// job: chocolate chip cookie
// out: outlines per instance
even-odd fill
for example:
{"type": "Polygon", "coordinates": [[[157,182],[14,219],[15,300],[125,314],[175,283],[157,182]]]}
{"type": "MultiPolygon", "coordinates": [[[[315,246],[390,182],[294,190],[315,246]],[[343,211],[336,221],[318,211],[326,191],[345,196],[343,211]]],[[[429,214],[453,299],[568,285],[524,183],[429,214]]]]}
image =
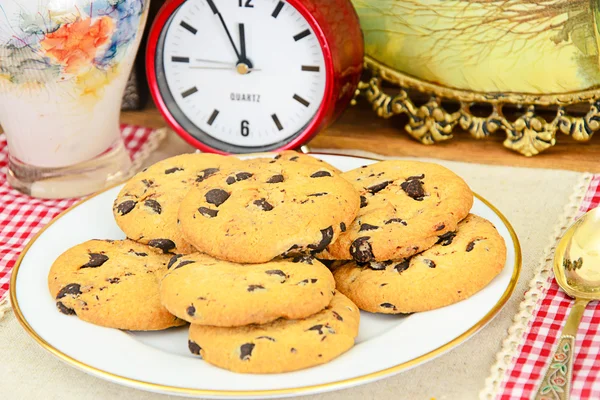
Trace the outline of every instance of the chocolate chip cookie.
{"type": "Polygon", "coordinates": [[[281,255],[293,257],[303,254],[313,254],[321,252],[350,226],[359,209],[360,199],[358,193],[351,184],[326,166],[305,164],[288,161],[271,162],[267,159],[250,159],[230,168],[221,170],[189,192],[182,202],[179,211],[180,227],[186,240],[200,251],[220,259],[242,263],[264,263],[281,255]]]}
{"type": "Polygon", "coordinates": [[[114,202],[113,211],[117,223],[130,239],[146,244],[166,253],[190,253],[194,251],[193,247],[184,240],[178,227],[177,214],[180,202],[194,184],[207,180],[225,165],[230,165],[240,161],[234,157],[227,157],[211,154],[184,154],[161,161],[155,164],[131,178],[121,191],[114,202]]]}
{"type": "Polygon", "coordinates": [[[51,267],[48,278],[49,289],[59,311],[68,315],[77,315],[80,319],[101,326],[130,330],[161,330],[171,327],[184,325],[185,321],[179,319],[170,313],[160,304],[159,281],[166,272],[169,256],[158,254],[147,246],[128,240],[119,241],[105,240],[90,240],[68,250],[58,257],[51,267]]]}
{"type": "Polygon", "coordinates": [[[324,161],[310,155],[291,150],[287,150],[280,152],[275,156],[271,162],[275,163],[279,161],[287,161],[296,162],[302,164],[317,165],[326,168],[331,171],[335,172],[339,174],[343,172],[338,169],[325,161],[324,161]]]}
{"type": "Polygon", "coordinates": [[[506,247],[503,239],[492,224],[484,218],[471,214],[458,224],[457,232],[448,232],[440,237],[437,244],[422,253],[404,261],[372,262],[360,265],[353,260],[334,267],[334,274],[338,290],[346,295],[361,309],[371,312],[391,314],[408,313],[431,310],[455,303],[471,296],[487,285],[503,268],[506,258],[506,247]]]}
{"type": "Polygon", "coordinates": [[[305,319],[297,320],[280,319],[265,325],[251,325],[234,328],[230,328],[196,325],[191,325],[189,335],[189,348],[192,353],[200,356],[210,364],[236,372],[251,373],[278,373],[297,370],[325,363],[335,358],[351,348],[358,333],[360,315],[356,306],[342,294],[336,293],[331,302],[324,310],[305,319]]]}
{"type": "Polygon", "coordinates": [[[329,269],[315,259],[304,257],[269,262],[262,264],[238,264],[218,260],[207,255],[198,253],[180,257],[174,255],[170,263],[169,271],[161,282],[160,289],[162,303],[170,312],[187,321],[196,324],[231,327],[252,324],[263,324],[279,318],[294,319],[304,318],[323,310],[331,301],[335,287],[335,282],[329,269]]]}
{"type": "Polygon", "coordinates": [[[457,223],[469,213],[473,203],[473,194],[465,182],[451,171],[437,164],[412,161],[392,160],[377,163],[343,173],[342,177],[350,181],[360,193],[360,209],[356,219],[339,238],[336,242],[330,245],[326,254],[320,255],[321,258],[354,260],[360,263],[405,258],[429,248],[443,235],[456,229],[457,223]]]}

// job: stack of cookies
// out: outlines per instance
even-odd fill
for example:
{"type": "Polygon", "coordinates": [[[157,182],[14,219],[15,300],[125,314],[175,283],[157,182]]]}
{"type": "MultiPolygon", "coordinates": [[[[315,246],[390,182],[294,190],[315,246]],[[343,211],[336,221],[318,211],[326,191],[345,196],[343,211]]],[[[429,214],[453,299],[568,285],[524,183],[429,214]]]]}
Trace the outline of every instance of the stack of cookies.
{"type": "Polygon", "coordinates": [[[352,347],[358,331],[359,311],[345,296],[335,293],[335,284],[331,271],[312,256],[323,250],[342,233],[343,227],[351,223],[359,210],[359,195],[350,183],[341,178],[332,166],[316,162],[303,162],[297,156],[292,160],[283,158],[247,160],[221,167],[194,185],[180,202],[178,211],[179,233],[198,253],[173,256],[169,270],[159,286],[162,304],[173,314],[191,323],[189,345],[191,351],[202,356],[209,363],[238,372],[268,373],[294,370],[326,362],[352,347]]]}
{"type": "Polygon", "coordinates": [[[484,287],[503,268],[506,252],[502,238],[489,221],[469,213],[473,202],[473,193],[461,178],[437,164],[401,161],[380,162],[344,173],[318,159],[292,152],[284,152],[273,158],[242,159],[206,154],[187,154],[161,161],[133,177],[120,192],[113,206],[114,218],[129,239],[123,240],[90,240],[67,251],[54,262],[49,275],[49,287],[59,310],[98,325],[131,330],[160,330],[190,323],[188,349],[213,365],[239,372],[274,373],[296,370],[328,362],[351,348],[359,331],[359,308],[369,312],[399,314],[430,310],[462,300],[484,287]]]}
{"type": "Polygon", "coordinates": [[[340,177],[337,169],[312,157],[285,151],[274,159],[262,158],[243,161],[233,157],[194,154],[175,157],[158,163],[132,178],[119,193],[113,208],[116,221],[129,239],[122,241],[90,241],[67,251],[54,263],[49,278],[51,293],[56,299],[59,310],[97,324],[123,329],[154,330],[190,323],[189,350],[214,365],[238,372],[271,373],[295,370],[327,362],[351,348],[358,333],[360,311],[349,299],[335,290],[335,281],[329,269],[314,257],[337,239],[356,217],[360,203],[359,194],[349,182],[340,177]],[[145,285],[134,289],[143,280],[145,285]]]}

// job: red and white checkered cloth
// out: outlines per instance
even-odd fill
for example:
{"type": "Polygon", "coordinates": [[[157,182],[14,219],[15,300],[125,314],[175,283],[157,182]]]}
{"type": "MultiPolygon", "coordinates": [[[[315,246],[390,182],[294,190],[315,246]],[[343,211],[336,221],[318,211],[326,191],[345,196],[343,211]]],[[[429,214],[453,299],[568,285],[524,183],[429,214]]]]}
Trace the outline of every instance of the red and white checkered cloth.
{"type": "MultiPolygon", "coordinates": [[[[573,303],[572,299],[562,292],[554,280],[552,274],[550,286],[532,313],[529,325],[523,334],[525,339],[522,346],[517,352],[505,374],[497,395],[497,399],[529,399],[533,397],[544,374],[545,370],[573,303]]],[[[571,398],[576,399],[600,399],[600,302],[591,302],[585,311],[576,337],[571,398]]],[[[600,205],[600,175],[594,175],[579,209],[580,215],[600,205]]]]}
{"type": "MultiPolygon", "coordinates": [[[[8,160],[6,136],[0,133],[0,304],[7,295],[11,271],[21,251],[29,240],[54,217],[79,200],[78,198],[59,200],[50,200],[33,198],[23,194],[11,188],[7,182],[5,174],[8,160]]],[[[144,147],[157,132],[149,128],[125,125],[121,125],[121,131],[125,145],[131,156],[135,160],[138,154],[142,154],[144,147]]]]}

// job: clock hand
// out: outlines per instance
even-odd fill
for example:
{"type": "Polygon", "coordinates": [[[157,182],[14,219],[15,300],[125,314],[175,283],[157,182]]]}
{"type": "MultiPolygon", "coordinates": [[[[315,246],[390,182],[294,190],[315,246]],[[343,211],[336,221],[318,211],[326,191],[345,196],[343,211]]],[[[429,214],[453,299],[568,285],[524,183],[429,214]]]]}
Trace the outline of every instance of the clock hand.
{"type": "MultiPolygon", "coordinates": [[[[189,66],[190,69],[197,69],[216,70],[234,70],[238,69],[236,65],[231,65],[230,67],[206,66],[189,66]]],[[[261,71],[261,69],[252,68],[248,68],[244,70],[248,72],[253,71],[261,71]]]]}
{"type": "Polygon", "coordinates": [[[213,60],[203,59],[195,59],[195,61],[200,62],[210,63],[217,64],[229,65],[233,66],[236,65],[230,62],[226,62],[213,60]]]}
{"type": "Polygon", "coordinates": [[[247,61],[246,53],[246,49],[245,34],[244,24],[240,23],[239,26],[240,49],[240,58],[239,62],[242,62],[247,61]]]}
{"type": "Polygon", "coordinates": [[[251,61],[247,58],[246,51],[245,28],[243,23],[238,24],[239,29],[240,47],[240,58],[237,64],[238,72],[241,74],[246,74],[249,72],[253,71],[253,65],[251,61]]]}
{"type": "Polygon", "coordinates": [[[239,61],[241,59],[240,55],[230,33],[224,20],[221,14],[218,10],[213,0],[206,0],[207,2],[214,14],[218,15],[218,16],[223,27],[227,35],[236,55],[239,61]]]}

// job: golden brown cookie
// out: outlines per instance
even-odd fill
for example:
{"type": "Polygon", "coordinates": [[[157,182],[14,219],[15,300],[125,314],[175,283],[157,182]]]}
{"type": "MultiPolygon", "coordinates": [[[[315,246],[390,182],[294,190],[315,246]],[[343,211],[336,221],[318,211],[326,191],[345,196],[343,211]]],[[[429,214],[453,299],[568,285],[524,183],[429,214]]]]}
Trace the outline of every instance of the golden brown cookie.
{"type": "Polygon", "coordinates": [[[280,319],[265,325],[251,325],[234,328],[229,328],[195,325],[190,325],[189,340],[189,348],[192,353],[199,355],[210,364],[236,372],[251,373],[278,373],[297,370],[325,363],[337,357],[351,348],[358,333],[360,314],[356,306],[347,298],[340,293],[336,293],[328,307],[324,310],[305,319],[297,320],[280,319]]]}
{"type": "Polygon", "coordinates": [[[101,326],[130,330],[161,330],[171,327],[184,325],[185,321],[179,319],[167,311],[160,303],[159,282],[167,270],[167,263],[171,257],[154,252],[147,246],[128,240],[90,240],[68,250],[56,259],[51,268],[48,278],[49,289],[59,311],[68,315],[76,314],[80,319],[101,326]]]}
{"type": "Polygon", "coordinates": [[[330,270],[314,258],[306,257],[268,262],[263,264],[239,264],[218,260],[207,255],[196,253],[181,257],[173,255],[168,273],[164,277],[160,286],[162,304],[175,315],[191,323],[227,327],[267,323],[279,318],[294,319],[304,318],[323,310],[331,301],[336,285],[330,270]]]}
{"type": "Polygon", "coordinates": [[[359,195],[350,183],[326,167],[286,161],[271,162],[267,159],[251,159],[228,169],[224,169],[192,189],[182,201],[179,212],[180,226],[186,239],[201,252],[206,253],[220,259],[242,263],[260,263],[269,261],[280,255],[293,256],[300,254],[318,253],[338,237],[355,218],[360,202],[359,195]]]}
{"type": "Polygon", "coordinates": [[[412,161],[393,160],[380,162],[343,173],[342,176],[354,185],[361,195],[361,203],[357,218],[340,237],[337,241],[329,246],[326,253],[319,255],[320,258],[349,260],[353,259],[359,263],[405,258],[429,248],[445,233],[455,230],[458,222],[468,214],[473,204],[473,194],[465,182],[451,171],[437,164],[412,161]]]}
{"type": "Polygon", "coordinates": [[[435,246],[405,261],[372,262],[360,266],[354,261],[336,263],[334,274],[338,290],[346,295],[360,308],[366,311],[390,314],[420,312],[434,309],[458,302],[471,296],[487,285],[503,269],[506,258],[506,247],[502,237],[490,222],[476,215],[471,214],[458,224],[458,231],[445,234],[435,246]]]}
{"type": "Polygon", "coordinates": [[[181,253],[190,253],[194,251],[193,247],[183,239],[177,223],[177,214],[181,200],[193,185],[209,178],[223,167],[239,162],[239,159],[212,154],[184,154],[163,160],[153,165],[131,178],[120,192],[114,203],[113,210],[116,222],[130,239],[152,246],[164,252],[181,253]]]}
{"type": "Polygon", "coordinates": [[[343,173],[340,170],[328,163],[311,155],[291,150],[286,150],[278,153],[274,158],[274,160],[297,162],[301,164],[307,164],[325,167],[329,170],[339,174],[343,173]]]}

